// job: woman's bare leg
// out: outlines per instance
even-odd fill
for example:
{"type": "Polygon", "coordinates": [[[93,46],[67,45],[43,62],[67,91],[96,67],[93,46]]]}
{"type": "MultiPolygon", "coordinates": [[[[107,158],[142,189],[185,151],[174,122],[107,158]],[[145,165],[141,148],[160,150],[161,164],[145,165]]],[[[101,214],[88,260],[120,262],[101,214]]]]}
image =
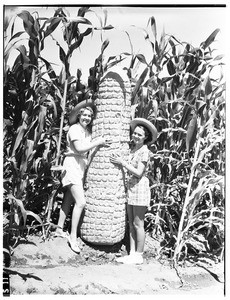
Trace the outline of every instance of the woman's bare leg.
{"type": "Polygon", "coordinates": [[[74,204],[73,212],[72,213],[71,230],[70,237],[73,242],[77,240],[77,229],[80,219],[82,212],[85,206],[85,200],[83,187],[79,187],[78,185],[71,185],[70,187],[70,191],[75,203],[74,204]]]}
{"type": "Polygon", "coordinates": [[[133,224],[135,229],[136,235],[136,252],[143,253],[144,249],[145,241],[145,235],[144,224],[144,220],[145,216],[146,208],[145,206],[134,206],[133,209],[134,217],[133,224]]]}
{"type": "Polygon", "coordinates": [[[71,206],[71,205],[73,202],[73,198],[71,193],[68,187],[67,187],[62,204],[59,215],[58,224],[57,223],[58,227],[59,227],[63,229],[66,218],[68,216],[71,206]]]}
{"type": "Polygon", "coordinates": [[[136,206],[128,205],[127,208],[129,222],[130,238],[130,255],[119,258],[115,261],[126,264],[143,264],[143,256],[142,256],[144,249],[145,239],[144,220],[146,209],[146,207],[140,206],[136,206]]]}
{"type": "Polygon", "coordinates": [[[127,210],[129,225],[129,230],[130,246],[130,253],[136,251],[136,231],[134,225],[134,221],[133,206],[131,205],[127,205],[127,210]]]}

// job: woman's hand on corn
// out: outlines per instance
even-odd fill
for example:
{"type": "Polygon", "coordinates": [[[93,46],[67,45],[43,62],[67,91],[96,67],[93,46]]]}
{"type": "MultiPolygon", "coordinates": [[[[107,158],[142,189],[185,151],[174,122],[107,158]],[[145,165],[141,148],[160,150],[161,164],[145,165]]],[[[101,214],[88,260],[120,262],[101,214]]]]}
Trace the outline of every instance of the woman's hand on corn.
{"type": "Polygon", "coordinates": [[[103,146],[109,147],[111,145],[112,141],[112,140],[107,138],[101,137],[99,137],[98,140],[98,145],[103,146]]]}
{"type": "Polygon", "coordinates": [[[113,152],[110,156],[110,161],[113,163],[123,165],[124,161],[123,160],[119,154],[115,154],[113,152]]]}

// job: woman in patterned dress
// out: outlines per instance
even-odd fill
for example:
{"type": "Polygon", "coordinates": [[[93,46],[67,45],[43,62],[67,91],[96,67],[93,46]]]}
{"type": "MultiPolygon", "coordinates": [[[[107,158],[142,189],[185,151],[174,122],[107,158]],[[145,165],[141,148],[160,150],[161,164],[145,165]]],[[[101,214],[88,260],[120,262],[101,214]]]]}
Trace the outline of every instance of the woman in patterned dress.
{"type": "Polygon", "coordinates": [[[108,146],[110,142],[101,137],[91,142],[91,134],[90,127],[93,120],[94,112],[92,108],[94,103],[86,100],[79,103],[71,112],[69,119],[70,128],[67,134],[67,149],[63,163],[62,184],[66,189],[63,202],[60,211],[58,223],[58,227],[54,235],[58,236],[67,237],[70,248],[76,253],[80,253],[80,249],[77,242],[77,229],[82,212],[85,206],[85,201],[83,185],[83,179],[87,163],[88,152],[98,146],[108,146]],[[69,235],[64,233],[63,230],[65,220],[70,210],[72,203],[74,203],[71,222],[71,231],[69,235]]]}
{"type": "Polygon", "coordinates": [[[147,146],[153,143],[157,137],[157,131],[153,124],[147,120],[142,118],[137,118],[131,121],[132,138],[133,146],[130,151],[129,161],[125,162],[121,157],[113,153],[110,158],[111,162],[120,165],[127,170],[128,174],[127,187],[127,209],[129,225],[130,247],[130,254],[117,259],[118,262],[129,264],[143,264],[143,255],[145,239],[144,220],[146,210],[150,203],[150,193],[149,180],[146,176],[149,158],[150,156],[150,151],[147,146]]]}

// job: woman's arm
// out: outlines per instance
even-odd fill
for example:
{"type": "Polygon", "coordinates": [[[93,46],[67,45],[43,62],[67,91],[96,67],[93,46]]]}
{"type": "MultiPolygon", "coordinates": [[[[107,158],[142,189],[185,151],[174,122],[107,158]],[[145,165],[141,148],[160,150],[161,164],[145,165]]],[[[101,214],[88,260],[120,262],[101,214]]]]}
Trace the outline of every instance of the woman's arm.
{"type": "Polygon", "coordinates": [[[76,140],[72,142],[74,147],[77,152],[82,153],[86,152],[98,146],[109,146],[111,143],[111,141],[102,137],[101,137],[97,139],[88,143],[85,143],[81,141],[76,140]]]}
{"type": "Polygon", "coordinates": [[[110,161],[113,163],[118,164],[122,166],[128,170],[128,171],[134,175],[139,178],[141,178],[144,172],[146,165],[146,163],[144,162],[140,162],[138,163],[138,167],[136,168],[130,164],[126,163],[120,156],[112,154],[110,157],[110,161]]]}

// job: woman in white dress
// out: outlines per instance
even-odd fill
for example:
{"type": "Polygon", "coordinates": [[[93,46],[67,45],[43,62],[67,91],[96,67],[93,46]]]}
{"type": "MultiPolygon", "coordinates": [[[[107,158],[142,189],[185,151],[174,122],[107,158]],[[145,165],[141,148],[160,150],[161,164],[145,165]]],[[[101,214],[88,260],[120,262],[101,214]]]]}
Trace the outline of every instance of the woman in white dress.
{"type": "Polygon", "coordinates": [[[83,179],[87,164],[88,152],[98,146],[108,146],[111,142],[101,137],[93,141],[91,139],[91,134],[90,127],[92,123],[94,115],[93,106],[93,102],[87,101],[81,101],[72,111],[69,118],[70,127],[67,136],[67,149],[63,164],[62,183],[66,190],[59,216],[58,227],[55,233],[56,235],[65,236],[67,237],[70,248],[76,253],[80,253],[80,249],[77,240],[77,229],[82,212],[85,206],[85,201],[83,183],[83,179]],[[64,223],[73,202],[74,202],[74,206],[72,214],[71,225],[71,231],[69,235],[65,235],[63,231],[64,223]]]}

